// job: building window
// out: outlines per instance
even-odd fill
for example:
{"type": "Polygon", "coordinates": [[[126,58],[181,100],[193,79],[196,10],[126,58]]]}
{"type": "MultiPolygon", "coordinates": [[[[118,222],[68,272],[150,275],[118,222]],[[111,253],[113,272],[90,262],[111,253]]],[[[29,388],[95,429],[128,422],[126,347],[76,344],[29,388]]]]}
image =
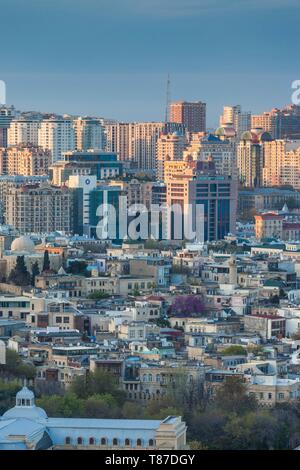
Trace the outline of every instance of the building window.
{"type": "Polygon", "coordinates": [[[71,443],[71,439],[68,435],[65,439],[65,444],[68,445],[71,443]]]}
{"type": "Polygon", "coordinates": [[[82,437],[78,437],[77,439],[77,443],[78,445],[82,445],[83,443],[83,441],[82,437]]]}
{"type": "Polygon", "coordinates": [[[151,439],[149,441],[149,446],[152,447],[154,446],[154,441],[155,440],[151,439]]]}
{"type": "Polygon", "coordinates": [[[142,440],[141,439],[137,439],[136,443],[137,447],[140,447],[142,444],[142,440]]]}
{"type": "Polygon", "coordinates": [[[95,439],[92,437],[89,438],[89,443],[90,445],[94,445],[95,443],[95,439]]]}
{"type": "Polygon", "coordinates": [[[107,443],[107,442],[106,438],[101,438],[101,445],[106,445],[107,443]]]}
{"type": "Polygon", "coordinates": [[[119,439],[115,438],[113,440],[113,445],[116,446],[118,445],[118,440],[119,439]]]}
{"type": "Polygon", "coordinates": [[[125,441],[125,446],[130,446],[130,439],[126,438],[125,441]]]}

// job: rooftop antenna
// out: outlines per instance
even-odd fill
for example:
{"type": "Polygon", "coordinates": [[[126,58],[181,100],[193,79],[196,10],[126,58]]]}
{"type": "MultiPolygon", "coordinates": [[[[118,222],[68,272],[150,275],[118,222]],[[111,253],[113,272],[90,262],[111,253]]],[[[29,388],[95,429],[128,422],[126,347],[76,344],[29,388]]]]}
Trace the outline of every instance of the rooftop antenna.
{"type": "Polygon", "coordinates": [[[170,74],[168,73],[167,79],[166,96],[166,101],[165,118],[165,123],[168,123],[169,121],[170,116],[169,115],[170,106],[171,96],[170,89],[171,83],[170,78],[170,74]]]}

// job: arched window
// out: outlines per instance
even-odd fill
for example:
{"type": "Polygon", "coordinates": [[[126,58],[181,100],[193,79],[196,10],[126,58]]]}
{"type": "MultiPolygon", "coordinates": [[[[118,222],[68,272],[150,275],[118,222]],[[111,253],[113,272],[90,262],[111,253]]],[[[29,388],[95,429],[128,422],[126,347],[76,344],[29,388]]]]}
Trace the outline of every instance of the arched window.
{"type": "Polygon", "coordinates": [[[142,440],[141,439],[137,439],[136,443],[137,447],[140,447],[142,444],[142,440]]]}
{"type": "Polygon", "coordinates": [[[107,439],[105,438],[101,438],[101,445],[106,445],[107,443],[107,439]]]}
{"type": "Polygon", "coordinates": [[[148,374],[148,381],[151,382],[152,382],[152,374],[148,374]]]}
{"type": "Polygon", "coordinates": [[[95,439],[92,437],[89,438],[89,443],[90,445],[94,445],[95,443],[95,439]]]}
{"type": "Polygon", "coordinates": [[[127,438],[125,440],[125,446],[130,446],[130,440],[131,439],[127,438]]]}
{"type": "Polygon", "coordinates": [[[71,443],[71,439],[68,435],[65,439],[65,444],[69,445],[71,443]]]}
{"type": "Polygon", "coordinates": [[[83,441],[82,437],[78,437],[77,439],[77,443],[78,445],[82,445],[83,443],[83,441]]]}
{"type": "Polygon", "coordinates": [[[147,374],[143,374],[143,381],[146,382],[147,380],[147,374]]]}
{"type": "Polygon", "coordinates": [[[154,446],[154,441],[155,440],[151,439],[149,441],[149,446],[152,447],[154,446]]]}
{"type": "Polygon", "coordinates": [[[113,444],[114,446],[118,445],[118,439],[116,438],[113,439],[113,444]]]}

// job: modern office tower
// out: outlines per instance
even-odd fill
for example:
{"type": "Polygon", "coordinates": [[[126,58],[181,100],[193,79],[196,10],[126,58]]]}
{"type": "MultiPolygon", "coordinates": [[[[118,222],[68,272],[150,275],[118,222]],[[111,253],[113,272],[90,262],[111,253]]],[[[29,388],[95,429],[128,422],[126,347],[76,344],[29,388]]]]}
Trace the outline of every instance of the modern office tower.
{"type": "Polygon", "coordinates": [[[170,160],[181,160],[183,156],[183,152],[187,144],[187,140],[185,134],[179,132],[175,132],[171,134],[166,134],[162,133],[157,141],[156,162],[157,168],[156,166],[157,174],[156,172],[157,180],[162,181],[164,180],[164,165],[165,161],[170,160]]]}
{"type": "Polygon", "coordinates": [[[10,125],[11,121],[12,121],[16,114],[15,108],[12,106],[10,107],[3,105],[1,106],[0,107],[0,147],[7,147],[8,143],[8,129],[10,125]]]}
{"type": "Polygon", "coordinates": [[[0,173],[5,175],[20,175],[24,176],[43,175],[47,175],[49,167],[51,163],[51,152],[40,147],[29,145],[26,146],[18,145],[16,146],[0,149],[0,173]]]}
{"type": "Polygon", "coordinates": [[[61,160],[64,152],[73,151],[75,148],[75,133],[72,120],[70,119],[57,119],[53,118],[55,119],[43,120],[38,131],[38,145],[42,147],[51,151],[52,155],[52,162],[57,162],[55,161],[61,160]]]}
{"type": "Polygon", "coordinates": [[[166,204],[166,187],[165,183],[159,182],[157,182],[152,185],[151,202],[153,204],[157,205],[161,205],[166,204]]]}
{"type": "Polygon", "coordinates": [[[184,150],[183,154],[184,156],[191,155],[194,160],[205,160],[211,155],[213,158],[217,174],[221,174],[234,177],[237,177],[236,154],[236,146],[235,139],[227,139],[224,134],[222,140],[218,135],[210,134],[199,138],[197,134],[192,134],[189,146],[184,150]]]}
{"type": "Polygon", "coordinates": [[[98,181],[117,177],[123,175],[123,164],[117,160],[117,155],[114,153],[105,152],[97,150],[87,150],[89,151],[78,152],[76,151],[64,153],[63,160],[58,161],[51,165],[50,170],[51,179],[54,185],[60,186],[68,182],[69,176],[74,175],[79,175],[88,177],[90,175],[95,175],[98,181]]]}
{"type": "Polygon", "coordinates": [[[241,134],[251,129],[251,112],[242,112],[241,105],[237,105],[233,106],[223,106],[223,113],[220,117],[220,127],[233,127],[235,130],[237,139],[240,140],[241,134]]]}
{"type": "Polygon", "coordinates": [[[269,133],[261,131],[256,131],[246,132],[241,135],[241,140],[237,146],[237,164],[240,182],[246,187],[252,188],[261,186],[263,182],[263,166],[264,162],[263,157],[263,143],[271,141],[273,139],[269,133]]]}
{"type": "MultiPolygon", "coordinates": [[[[203,237],[204,241],[221,239],[229,233],[235,233],[237,201],[237,181],[229,177],[216,174],[212,157],[206,161],[194,161],[190,158],[187,158],[184,165],[179,165],[180,162],[166,162],[166,166],[178,166],[167,174],[165,183],[167,188],[167,205],[170,207],[175,204],[181,205],[184,215],[188,211],[192,219],[192,227],[195,231],[196,217],[197,217],[196,206],[199,205],[203,207],[204,213],[204,219],[201,221],[203,230],[203,237]]],[[[171,239],[175,234],[177,229],[171,220],[171,239]]]]}
{"type": "Polygon", "coordinates": [[[31,185],[39,185],[43,183],[49,183],[49,177],[45,175],[46,176],[23,176],[17,175],[19,176],[0,175],[0,219],[1,223],[5,223],[5,219],[6,201],[8,193],[12,189],[20,188],[24,186],[31,185]]]}
{"type": "Polygon", "coordinates": [[[62,231],[70,234],[72,222],[72,195],[68,188],[64,187],[60,188],[51,186],[44,183],[42,184],[33,184],[16,187],[10,186],[6,195],[5,214],[5,220],[6,224],[11,225],[17,229],[22,234],[31,233],[31,232],[43,234],[55,231],[62,231]]]}
{"type": "Polygon", "coordinates": [[[90,211],[89,207],[90,203],[89,195],[91,191],[95,189],[97,185],[97,179],[95,175],[84,176],[80,175],[71,175],[69,177],[67,186],[72,190],[73,194],[73,225],[72,230],[75,234],[82,235],[83,233],[83,226],[89,224],[90,216],[90,211]]]}
{"type": "Polygon", "coordinates": [[[178,102],[172,102],[170,105],[170,121],[174,123],[178,123],[182,124],[185,128],[187,132],[206,132],[206,103],[200,101],[196,102],[190,102],[180,101],[178,102]]]}
{"type": "Polygon", "coordinates": [[[27,145],[38,145],[38,132],[40,125],[41,120],[34,119],[28,120],[24,118],[19,118],[12,120],[8,129],[8,146],[27,145]]]}
{"type": "MultiPolygon", "coordinates": [[[[102,238],[96,228],[103,217],[99,213],[98,207],[102,205],[110,205],[114,207],[116,216],[115,223],[111,227],[112,232],[108,233],[107,238],[113,241],[123,240],[122,234],[120,234],[119,213],[121,207],[122,201],[119,197],[124,194],[119,186],[112,186],[100,185],[89,193],[89,224],[83,226],[83,233],[91,237],[102,238]]],[[[125,223],[124,227],[127,234],[127,221],[124,221],[125,223]]],[[[105,235],[103,237],[105,240],[105,235]]]]}
{"type": "Polygon", "coordinates": [[[75,150],[81,151],[91,149],[104,150],[104,128],[101,123],[100,119],[88,117],[80,117],[74,120],[75,140],[75,150]]]}

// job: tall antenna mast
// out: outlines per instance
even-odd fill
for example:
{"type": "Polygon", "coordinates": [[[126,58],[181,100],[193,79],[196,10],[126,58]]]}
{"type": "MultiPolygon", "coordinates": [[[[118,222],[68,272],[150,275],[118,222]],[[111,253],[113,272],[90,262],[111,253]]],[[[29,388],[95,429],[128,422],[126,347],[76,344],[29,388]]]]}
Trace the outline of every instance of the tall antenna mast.
{"type": "Polygon", "coordinates": [[[170,74],[168,74],[167,79],[166,96],[166,101],[165,118],[165,123],[169,122],[169,118],[170,118],[169,114],[171,98],[170,85],[171,87],[170,74]]]}

